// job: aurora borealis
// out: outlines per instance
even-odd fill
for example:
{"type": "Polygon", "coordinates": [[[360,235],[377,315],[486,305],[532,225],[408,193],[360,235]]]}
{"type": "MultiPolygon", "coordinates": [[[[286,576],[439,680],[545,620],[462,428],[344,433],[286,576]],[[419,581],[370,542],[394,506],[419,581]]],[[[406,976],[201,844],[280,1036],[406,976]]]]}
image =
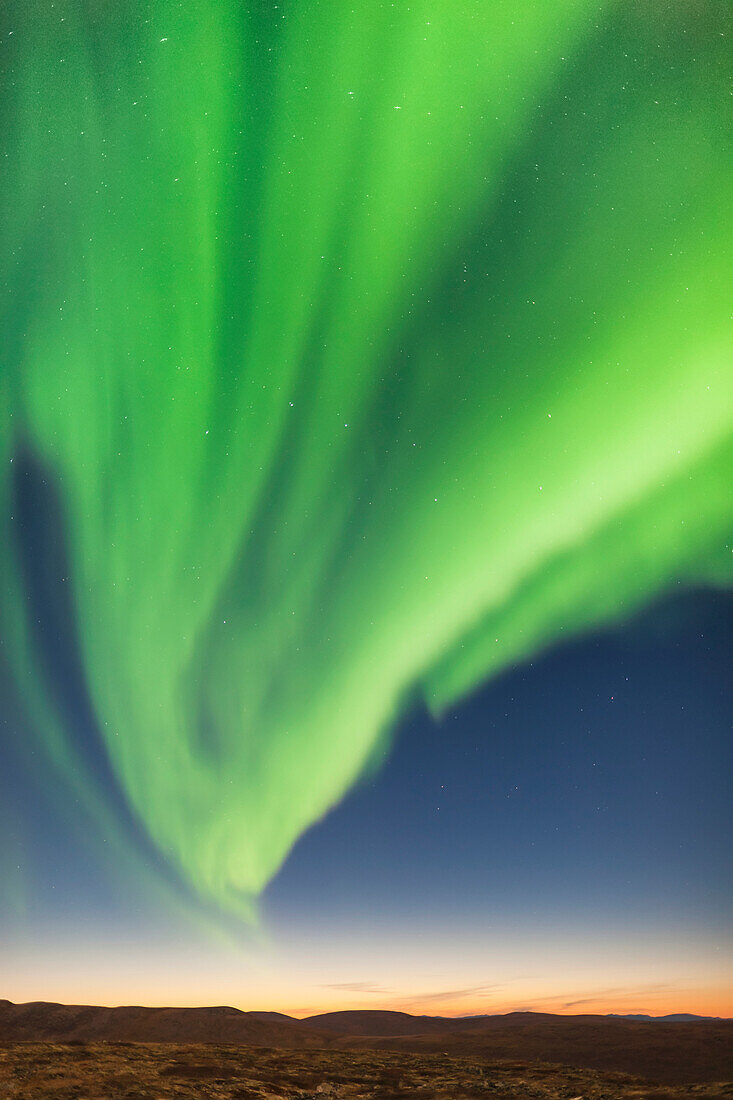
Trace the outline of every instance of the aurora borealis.
{"type": "MultiPolygon", "coordinates": [[[[0,399],[0,629],[3,682],[24,735],[16,750],[64,803],[81,803],[121,867],[144,859],[150,877],[171,875],[216,909],[245,920],[298,839],[378,764],[397,723],[419,705],[439,716],[498,674],[567,639],[620,622],[681,587],[722,586],[730,579],[732,435],[724,110],[725,12],[718,4],[532,3],[520,15],[511,3],[369,2],[352,9],[333,0],[287,2],[12,0],[0,12],[3,177],[0,399]]],[[[15,903],[8,875],[2,904],[15,903]]]]}

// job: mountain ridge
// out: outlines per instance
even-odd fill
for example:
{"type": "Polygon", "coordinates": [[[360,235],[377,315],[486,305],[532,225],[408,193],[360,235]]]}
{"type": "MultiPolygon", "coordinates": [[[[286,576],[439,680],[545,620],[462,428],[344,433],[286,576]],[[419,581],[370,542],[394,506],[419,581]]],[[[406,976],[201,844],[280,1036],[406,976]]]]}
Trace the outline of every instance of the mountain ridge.
{"type": "Polygon", "coordinates": [[[39,1001],[20,1004],[0,999],[0,1043],[148,1043],[205,1044],[298,1050],[376,1050],[490,1060],[520,1059],[626,1073],[665,1084],[733,1080],[733,1021],[728,1019],[658,1019],[653,1027],[647,1018],[637,1019],[616,1015],[565,1015],[525,1012],[465,1017],[418,1016],[387,1010],[368,1010],[325,1013],[300,1019],[279,1013],[248,1011],[227,1006],[179,1008],[169,1007],[68,1005],[39,1001]]]}

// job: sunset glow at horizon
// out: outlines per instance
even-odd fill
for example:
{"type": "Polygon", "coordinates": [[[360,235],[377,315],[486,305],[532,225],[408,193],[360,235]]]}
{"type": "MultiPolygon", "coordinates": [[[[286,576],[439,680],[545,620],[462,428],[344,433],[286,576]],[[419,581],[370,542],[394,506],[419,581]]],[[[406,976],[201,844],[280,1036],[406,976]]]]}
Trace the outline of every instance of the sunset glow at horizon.
{"type": "Polygon", "coordinates": [[[315,950],[311,940],[257,955],[243,949],[201,947],[198,953],[189,943],[180,950],[137,943],[76,948],[64,945],[62,963],[42,949],[35,958],[21,954],[15,964],[5,964],[3,996],[17,1003],[43,1000],[69,1004],[140,1005],[151,1007],[195,1007],[226,1005],[245,1011],[274,1011],[301,1018],[326,1012],[372,1010],[406,1012],[412,1015],[463,1016],[534,1012],[568,1015],[617,1014],[733,1016],[733,966],[721,958],[717,944],[693,958],[675,959],[675,942],[671,939],[654,955],[648,947],[635,958],[627,943],[620,943],[599,962],[597,944],[574,945],[572,935],[560,946],[546,940],[525,945],[523,973],[514,973],[521,946],[504,936],[504,961],[499,965],[490,952],[469,949],[459,961],[446,953],[444,936],[424,945],[405,961],[406,943],[391,951],[374,941],[365,957],[364,948],[313,951],[306,966],[298,954],[315,950]],[[354,975],[369,975],[372,980],[354,979],[354,975]]]}

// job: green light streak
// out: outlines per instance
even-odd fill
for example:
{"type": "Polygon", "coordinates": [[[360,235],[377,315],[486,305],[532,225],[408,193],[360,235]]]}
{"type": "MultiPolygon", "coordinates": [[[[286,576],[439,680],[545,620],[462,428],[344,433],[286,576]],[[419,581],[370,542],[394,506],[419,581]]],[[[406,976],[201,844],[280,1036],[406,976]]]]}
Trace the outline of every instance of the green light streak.
{"type": "Polygon", "coordinates": [[[621,618],[678,583],[724,582],[729,574],[731,403],[727,309],[722,13],[714,3],[655,8],[570,1],[529,5],[458,3],[291,3],[279,7],[236,3],[18,3],[2,14],[4,177],[0,507],[5,528],[0,554],[2,637],[43,758],[109,822],[115,819],[46,683],[19,555],[12,463],[25,448],[41,463],[59,496],[68,548],[73,624],[98,729],[123,796],[156,846],[203,896],[237,912],[267,884],[300,834],[337,802],[364,770],[381,739],[417,694],[439,710],[502,668],[571,633],[621,618]]]}

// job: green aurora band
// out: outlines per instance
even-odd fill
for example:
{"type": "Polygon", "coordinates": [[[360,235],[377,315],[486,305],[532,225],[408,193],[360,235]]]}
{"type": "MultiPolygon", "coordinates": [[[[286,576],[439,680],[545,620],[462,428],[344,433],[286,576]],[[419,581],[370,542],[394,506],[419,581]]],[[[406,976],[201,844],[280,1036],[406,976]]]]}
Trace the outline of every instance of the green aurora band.
{"type": "Polygon", "coordinates": [[[244,0],[10,0],[0,13],[2,160],[0,427],[0,638],[27,728],[27,751],[64,798],[82,798],[109,830],[117,817],[61,685],[50,671],[29,586],[40,583],[67,608],[66,647],[77,650],[98,749],[133,820],[176,874],[217,907],[244,915],[299,837],[382,757],[387,734],[418,699],[437,711],[559,638],[621,619],[679,584],[725,584],[730,576],[731,401],[724,118],[726,4],[632,4],[539,0],[528,5],[472,0],[249,3],[244,0]],[[32,524],[23,486],[33,470],[45,493],[45,515],[32,524]],[[66,554],[67,576],[52,572],[66,554]]]}

